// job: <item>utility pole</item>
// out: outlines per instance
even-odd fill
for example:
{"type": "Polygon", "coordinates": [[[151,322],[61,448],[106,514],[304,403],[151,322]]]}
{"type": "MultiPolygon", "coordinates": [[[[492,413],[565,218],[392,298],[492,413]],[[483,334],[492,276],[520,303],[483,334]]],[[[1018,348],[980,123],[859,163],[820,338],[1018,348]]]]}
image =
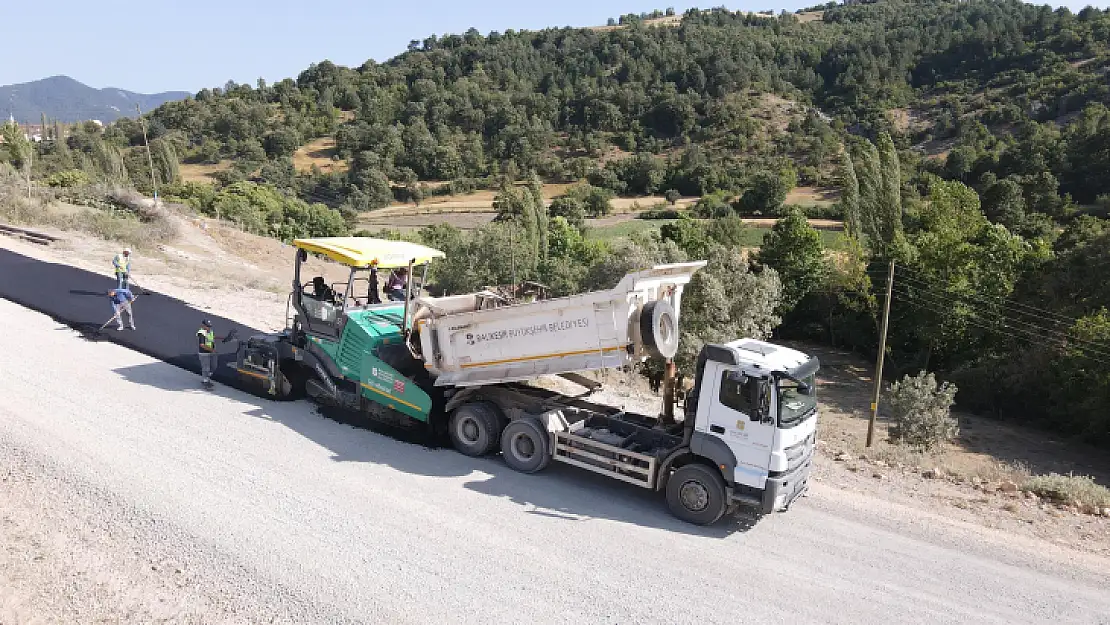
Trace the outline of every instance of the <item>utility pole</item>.
{"type": "Polygon", "coordinates": [[[510,287],[514,301],[515,303],[516,280],[515,257],[515,247],[513,239],[514,222],[510,220],[509,225],[510,251],[511,279],[511,283],[510,287]]]}
{"type": "Polygon", "coordinates": [[[152,182],[155,207],[158,203],[158,190],[151,151],[146,131],[145,122],[142,117],[141,109],[138,103],[136,103],[136,107],[144,138],[144,142],[148,156],[148,160],[152,182]]]}
{"type": "Polygon", "coordinates": [[[31,181],[32,171],[32,166],[34,147],[34,141],[30,138],[28,138],[27,143],[28,147],[27,154],[26,170],[27,182],[27,195],[29,202],[32,198],[32,185],[31,181]]]}
{"type": "Polygon", "coordinates": [[[867,430],[866,447],[872,447],[874,428],[877,416],[882,380],[882,374],[884,361],[892,294],[895,264],[892,257],[889,262],[887,288],[881,329],[879,350],[877,358],[874,385],[873,400],[870,407],[871,411],[867,430]]]}

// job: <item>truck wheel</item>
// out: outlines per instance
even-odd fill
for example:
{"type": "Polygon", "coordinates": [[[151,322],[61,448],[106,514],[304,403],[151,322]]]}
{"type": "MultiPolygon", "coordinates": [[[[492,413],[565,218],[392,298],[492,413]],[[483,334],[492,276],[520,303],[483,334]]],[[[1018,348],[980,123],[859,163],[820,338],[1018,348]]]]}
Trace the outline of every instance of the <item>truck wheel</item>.
{"type": "Polygon", "coordinates": [[[715,523],[723,515],[727,508],[727,502],[724,479],[714,468],[695,463],[686,465],[676,470],[670,477],[667,483],[667,502],[672,514],[682,520],[699,525],[709,525],[715,523]]]}
{"type": "Polygon", "coordinates": [[[501,429],[500,412],[494,405],[486,402],[475,402],[462,405],[453,412],[449,426],[449,435],[454,446],[459,452],[472,457],[484,456],[497,446],[501,429]]]}
{"type": "Polygon", "coordinates": [[[501,438],[501,450],[506,464],[514,470],[525,473],[535,473],[545,468],[549,463],[551,459],[548,436],[544,428],[537,420],[525,417],[512,422],[504,429],[501,438]]]}
{"type": "Polygon", "coordinates": [[[663,299],[646,303],[641,309],[639,323],[642,344],[649,354],[665,359],[673,358],[678,350],[679,337],[675,312],[669,303],[663,299]]]}

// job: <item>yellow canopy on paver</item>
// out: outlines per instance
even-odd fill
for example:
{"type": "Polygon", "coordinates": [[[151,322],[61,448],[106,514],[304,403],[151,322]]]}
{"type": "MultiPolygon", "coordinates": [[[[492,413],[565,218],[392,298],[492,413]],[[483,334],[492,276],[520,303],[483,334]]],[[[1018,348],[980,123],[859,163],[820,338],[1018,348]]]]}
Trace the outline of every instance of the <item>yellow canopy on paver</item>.
{"type": "Polygon", "coordinates": [[[365,237],[329,237],[327,238],[299,239],[293,241],[293,245],[308,252],[320,253],[335,261],[351,267],[368,267],[372,265],[383,268],[407,267],[411,261],[414,265],[424,264],[435,258],[442,258],[446,255],[438,250],[414,243],[365,237]]]}

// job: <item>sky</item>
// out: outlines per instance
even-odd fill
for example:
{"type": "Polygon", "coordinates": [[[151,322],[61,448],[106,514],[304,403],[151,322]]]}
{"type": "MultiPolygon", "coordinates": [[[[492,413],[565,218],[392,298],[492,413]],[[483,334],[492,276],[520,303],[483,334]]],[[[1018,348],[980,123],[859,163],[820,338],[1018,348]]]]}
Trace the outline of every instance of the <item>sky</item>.
{"type": "MultiPolygon", "coordinates": [[[[474,26],[484,35],[493,30],[522,29],[536,30],[552,26],[587,26],[604,24],[609,17],[673,7],[680,13],[692,6],[721,6],[720,0],[671,5],[665,0],[427,0],[412,1],[350,0],[289,1],[285,0],[44,0],[15,2],[3,10],[6,57],[0,62],[0,85],[27,82],[55,75],[67,75],[95,88],[113,87],[143,93],[177,90],[195,92],[204,87],[222,86],[229,80],[254,84],[259,77],[271,82],[295,76],[310,64],[327,59],[340,65],[358,66],[367,60],[384,61],[404,51],[410,40],[421,40],[432,34],[461,33],[474,26]]],[[[768,0],[753,0],[725,4],[730,10],[795,10],[820,3],[814,0],[775,5],[768,0]]],[[[1072,1],[1060,3],[1077,10],[1089,3],[1072,1]]],[[[1090,3],[1104,7],[1110,0],[1090,3]]]]}

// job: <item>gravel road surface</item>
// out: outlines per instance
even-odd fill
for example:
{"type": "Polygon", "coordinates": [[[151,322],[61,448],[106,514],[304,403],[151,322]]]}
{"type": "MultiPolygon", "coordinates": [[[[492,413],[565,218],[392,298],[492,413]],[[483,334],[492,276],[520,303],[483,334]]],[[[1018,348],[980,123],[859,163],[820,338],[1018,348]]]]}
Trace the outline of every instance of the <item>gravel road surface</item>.
{"type": "Polygon", "coordinates": [[[734,520],[712,528],[691,527],[670,517],[660,499],[629,486],[560,466],[532,476],[512,472],[497,459],[473,460],[449,450],[428,449],[324,419],[306,403],[271,403],[220,385],[215,392],[201,391],[196,375],[115,344],[89,341],[50,318],[0,300],[0,319],[7,331],[0,365],[0,622],[280,622],[843,623],[880,622],[919,623],[1110,623],[1110,578],[1106,561],[974,527],[821,485],[790,510],[748,527],[734,520]]]}

